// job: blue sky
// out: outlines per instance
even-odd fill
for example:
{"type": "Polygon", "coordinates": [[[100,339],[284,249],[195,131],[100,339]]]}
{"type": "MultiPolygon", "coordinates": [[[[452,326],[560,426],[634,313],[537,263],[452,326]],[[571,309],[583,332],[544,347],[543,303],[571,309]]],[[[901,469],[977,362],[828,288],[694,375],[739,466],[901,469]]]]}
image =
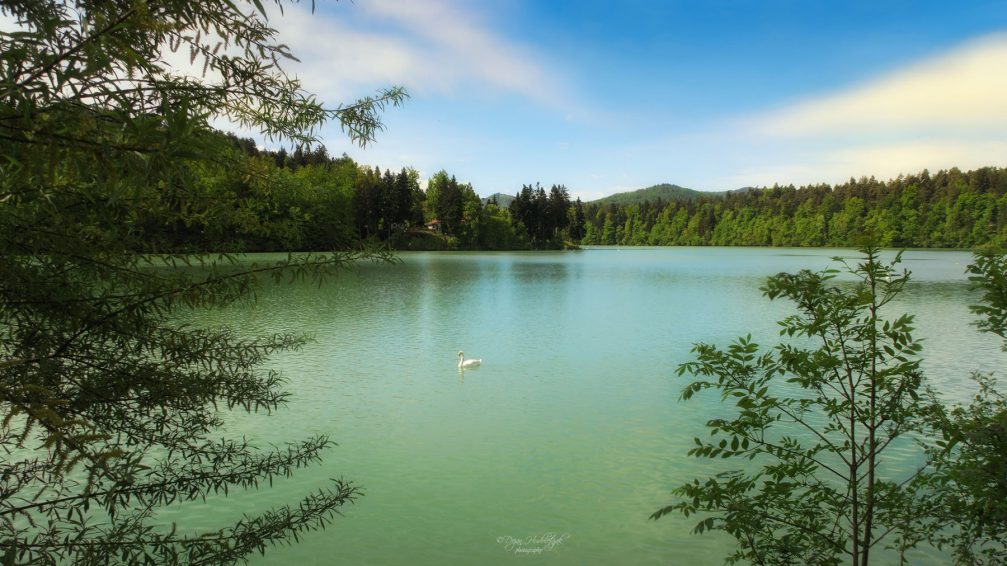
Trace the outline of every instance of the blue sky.
{"type": "Polygon", "coordinates": [[[330,153],[347,153],[359,162],[386,168],[415,167],[426,178],[442,168],[473,185],[479,194],[514,193],[525,183],[564,184],[584,200],[664,182],[705,190],[792,183],[840,182],[848,178],[873,175],[883,179],[928,168],[1007,166],[1007,2],[617,1],[516,0],[495,2],[455,0],[319,0],[314,14],[305,6],[287,7],[285,16],[271,20],[301,62],[287,68],[331,106],[394,84],[407,87],[412,96],[405,106],[385,112],[386,129],[374,145],[362,150],[346,142],[335,126],[322,131],[330,153]]]}

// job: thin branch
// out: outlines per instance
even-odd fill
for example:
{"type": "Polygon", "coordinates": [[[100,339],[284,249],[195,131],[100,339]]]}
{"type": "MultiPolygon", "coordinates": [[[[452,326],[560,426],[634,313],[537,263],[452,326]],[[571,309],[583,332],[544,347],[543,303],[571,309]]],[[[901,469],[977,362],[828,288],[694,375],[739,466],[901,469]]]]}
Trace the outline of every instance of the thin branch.
{"type": "Polygon", "coordinates": [[[103,36],[111,32],[122,24],[135,13],[135,8],[131,8],[115,19],[107,26],[89,36],[71,48],[58,55],[48,64],[32,73],[21,81],[16,83],[8,90],[0,94],[0,98],[6,98],[24,88],[28,84],[51,71],[62,62],[75,54],[89,44],[97,40],[103,36]]]}

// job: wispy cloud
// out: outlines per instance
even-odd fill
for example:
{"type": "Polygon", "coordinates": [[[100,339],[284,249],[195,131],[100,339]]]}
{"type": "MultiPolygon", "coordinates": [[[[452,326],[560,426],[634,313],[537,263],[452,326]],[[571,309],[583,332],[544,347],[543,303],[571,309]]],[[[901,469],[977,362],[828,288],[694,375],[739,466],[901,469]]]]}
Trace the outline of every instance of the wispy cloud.
{"type": "Polygon", "coordinates": [[[398,25],[418,40],[416,47],[422,47],[425,42],[427,48],[423,54],[424,68],[433,79],[466,80],[474,79],[503,90],[519,93],[548,104],[561,104],[563,88],[544,65],[542,55],[529,47],[507,39],[494,31],[474,13],[465,10],[455,3],[444,0],[433,0],[421,3],[396,0],[373,0],[364,5],[365,9],[398,25]]]}
{"type": "Polygon", "coordinates": [[[908,67],[837,93],[815,98],[756,117],[751,123],[758,132],[775,136],[797,137],[808,136],[861,136],[865,134],[903,136],[911,134],[956,131],[983,133],[1002,131],[1007,124],[1007,105],[1003,102],[1007,88],[1007,34],[997,34],[973,41],[944,54],[921,61],[908,67]]]}
{"type": "Polygon", "coordinates": [[[788,144],[772,148],[745,163],[736,164],[733,173],[706,181],[708,188],[727,189],[748,186],[766,186],[776,184],[813,184],[822,182],[839,183],[853,177],[872,176],[883,180],[928,169],[933,171],[955,167],[966,170],[992,165],[1003,166],[1007,155],[1007,140],[939,139],[923,139],[901,142],[871,142],[805,151],[788,144]]]}
{"type": "Polygon", "coordinates": [[[448,0],[433,0],[422,4],[389,0],[363,0],[357,3],[338,6],[329,11],[312,14],[301,6],[287,7],[285,15],[270,20],[301,62],[289,66],[302,79],[309,90],[334,100],[356,96],[376,87],[399,83],[419,93],[452,94],[463,88],[517,94],[550,106],[562,105],[564,89],[542,63],[542,56],[530,48],[505,38],[471,12],[448,0]],[[347,24],[345,20],[350,10],[354,19],[366,19],[367,26],[347,24]]]}
{"type": "Polygon", "coordinates": [[[965,169],[1007,163],[1007,109],[1004,97],[1007,87],[1007,34],[994,34],[965,43],[953,49],[851,87],[755,115],[735,123],[748,164],[724,179],[743,184],[834,182],[851,177],[874,176],[886,178],[927,169],[958,167],[965,169]]]}

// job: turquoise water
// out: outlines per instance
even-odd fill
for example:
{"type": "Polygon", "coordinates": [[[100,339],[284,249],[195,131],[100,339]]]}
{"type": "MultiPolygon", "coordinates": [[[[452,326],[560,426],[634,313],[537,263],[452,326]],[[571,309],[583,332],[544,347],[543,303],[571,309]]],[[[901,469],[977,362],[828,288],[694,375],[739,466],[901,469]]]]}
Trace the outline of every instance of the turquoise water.
{"type": "MultiPolygon", "coordinates": [[[[491,253],[404,253],[398,265],[362,265],[322,286],[309,282],[265,287],[254,305],[205,315],[205,323],[226,322],[251,333],[309,332],[316,340],[300,352],[275,356],[272,365],[289,377],[290,404],[274,415],[234,415],[226,433],[246,436],[262,446],[324,432],[339,443],[322,462],[266,489],[169,510],[163,516],[186,528],[206,528],[283,503],[290,503],[333,477],[345,477],[362,486],[366,494],[326,530],[310,533],[297,545],[274,549],[252,563],[285,564],[721,564],[731,541],[721,536],[689,534],[693,521],[671,516],[655,522],[648,515],[671,501],[669,491],[683,482],[717,472],[719,463],[684,456],[717,404],[714,400],[680,403],[677,397],[686,380],[673,373],[697,340],[722,344],[748,333],[765,346],[777,343],[777,321],[789,312],[787,304],[765,300],[757,289],[766,277],[779,272],[825,268],[833,255],[856,255],[844,250],[708,248],[601,249],[563,252],[491,253]],[[479,369],[458,373],[457,351],[485,360],[479,369]]],[[[963,272],[971,256],[963,252],[909,251],[903,265],[915,275],[897,309],[917,313],[917,335],[925,338],[926,375],[951,400],[965,400],[973,389],[967,371],[1002,368],[1004,358],[995,339],[975,333],[967,305],[976,300],[963,272]]]]}

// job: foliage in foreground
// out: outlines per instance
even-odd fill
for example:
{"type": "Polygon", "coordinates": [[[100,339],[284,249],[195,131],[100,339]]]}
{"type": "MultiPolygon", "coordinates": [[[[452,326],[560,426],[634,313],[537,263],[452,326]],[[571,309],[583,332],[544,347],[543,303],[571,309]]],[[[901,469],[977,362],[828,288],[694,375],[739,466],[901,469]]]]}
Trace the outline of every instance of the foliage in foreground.
{"type": "Polygon", "coordinates": [[[261,451],[244,440],[212,438],[230,410],[270,412],[285,403],[282,377],[262,367],[271,353],[301,347],[304,337],[281,335],[253,338],[229,328],[197,328],[175,322],[180,312],[250,300],[259,277],[318,277],[346,263],[374,255],[351,252],[304,256],[249,268],[233,256],[193,257],[164,255],[163,241],[145,238],[144,220],[193,225],[205,214],[226,214],[234,203],[201,192],[200,177],[207,167],[231,167],[249,177],[259,173],[241,160],[232,161],[208,122],[217,116],[298,143],[314,143],[314,129],[325,120],[337,120],[352,139],[362,143],[373,139],[383,106],[401,102],[406,94],[397,88],[334,110],[322,106],[279,67],[289,53],[279,44],[259,2],[156,0],[149,1],[17,0],[0,4],[0,13],[19,22],[19,30],[0,33],[0,445],[0,555],[5,564],[70,562],[88,564],[157,562],[224,563],[235,561],[323,525],[359,492],[353,485],[339,479],[298,501],[205,533],[167,525],[156,514],[160,507],[266,483],[318,460],[331,441],[321,436],[261,451]],[[186,54],[205,75],[193,76],[171,66],[166,58],[173,50],[186,54]]]}
{"type": "MultiPolygon", "coordinates": [[[[725,349],[703,343],[694,348],[696,359],[680,366],[679,373],[699,377],[682,391],[683,400],[709,389],[719,392],[731,416],[709,419],[710,440],[696,439],[691,457],[747,459],[744,465],[674,489],[678,501],[653,513],[655,519],[672,512],[702,516],[694,531],[722,530],[739,543],[727,562],[746,561],[755,564],[870,564],[882,550],[907,562],[910,551],[921,545],[950,546],[961,563],[995,562],[1004,558],[1005,510],[1004,423],[1007,405],[984,377],[976,403],[948,411],[929,389],[919,371],[921,345],[911,337],[913,316],[905,314],[888,321],[881,314],[905,287],[909,274],[879,260],[878,249],[867,247],[861,262],[846,269],[856,282],[835,281],[837,270],[771,276],[762,291],[771,299],[784,298],[794,302],[797,312],[780,322],[782,334],[790,340],[765,353],[748,338],[741,338],[725,349]],[[914,451],[920,464],[912,470],[883,457],[892,450],[914,451]]],[[[983,281],[1002,280],[1003,260],[998,264],[980,261],[975,269],[983,281]]],[[[981,310],[990,325],[1002,331],[1003,300],[987,299],[994,311],[981,310]]]]}
{"type": "MultiPolygon", "coordinates": [[[[936,487],[940,500],[940,519],[929,536],[937,545],[951,547],[957,562],[964,564],[1007,564],[1007,398],[997,389],[993,376],[976,372],[972,375],[978,386],[978,391],[969,406],[955,407],[943,416],[944,449],[933,453],[933,459],[943,467],[936,487]]],[[[991,249],[976,253],[974,263],[967,267],[972,281],[982,293],[982,303],[971,307],[974,312],[982,317],[976,324],[980,331],[994,334],[1006,340],[1001,347],[1007,352],[1007,256],[991,249]]]]}

